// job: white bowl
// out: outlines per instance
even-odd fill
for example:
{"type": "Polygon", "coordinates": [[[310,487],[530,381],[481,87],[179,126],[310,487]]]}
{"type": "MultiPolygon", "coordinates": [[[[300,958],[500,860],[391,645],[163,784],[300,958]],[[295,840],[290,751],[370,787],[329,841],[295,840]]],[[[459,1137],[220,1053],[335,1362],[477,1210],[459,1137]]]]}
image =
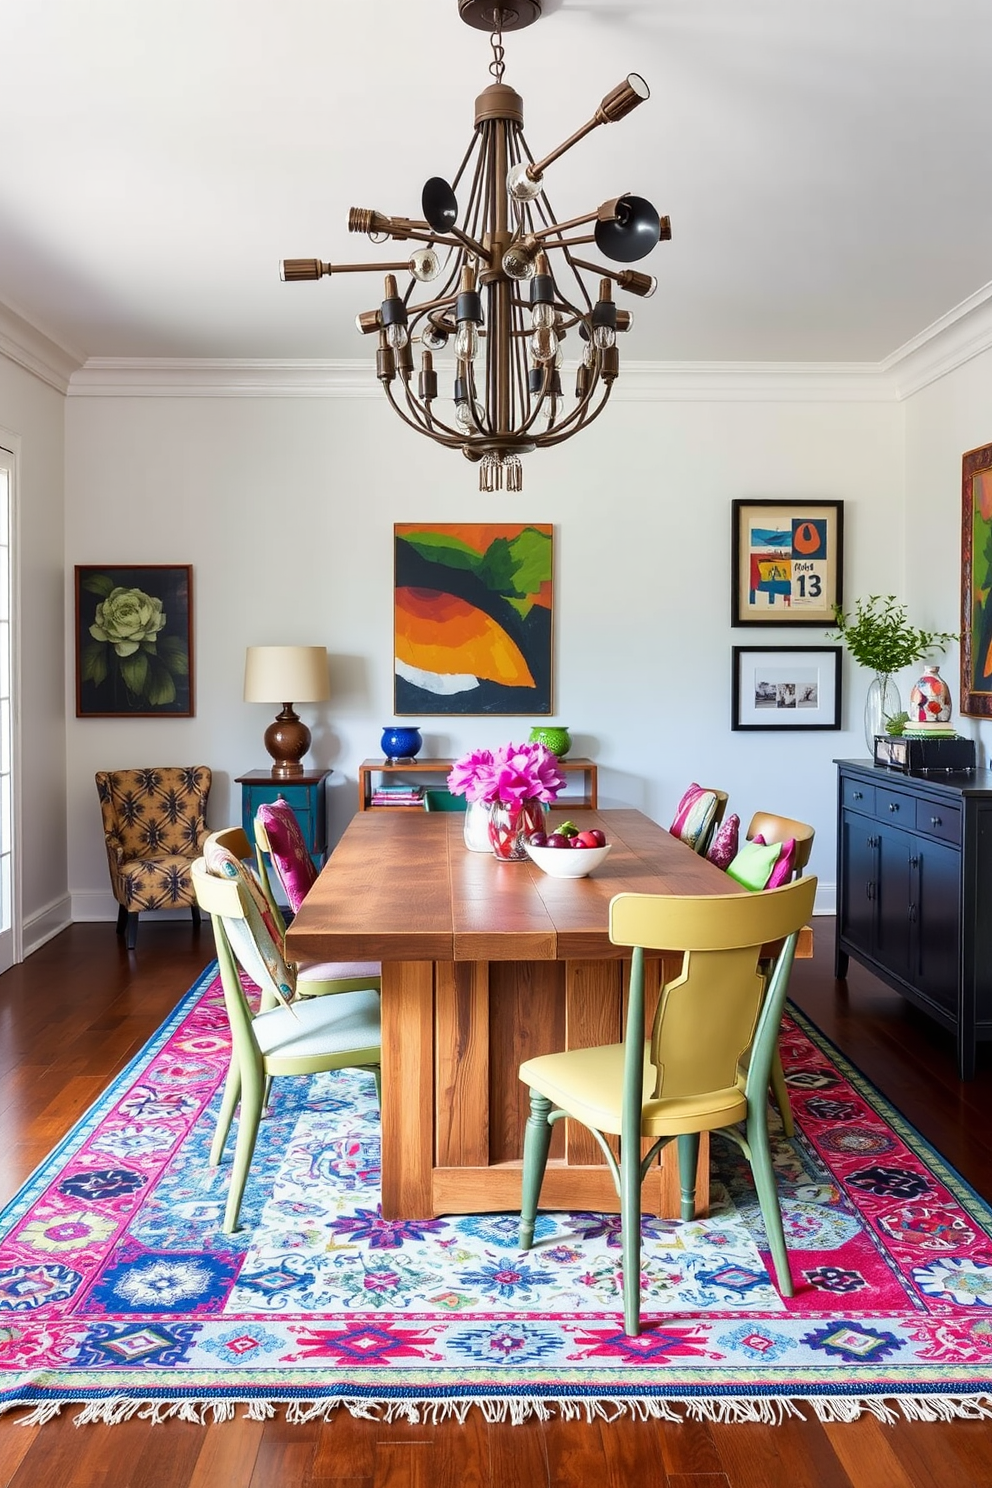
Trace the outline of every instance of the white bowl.
{"type": "Polygon", "coordinates": [[[531,859],[549,876],[566,879],[574,879],[584,877],[603,863],[611,850],[612,844],[591,848],[559,848],[533,845],[526,843],[526,850],[531,859]]]}

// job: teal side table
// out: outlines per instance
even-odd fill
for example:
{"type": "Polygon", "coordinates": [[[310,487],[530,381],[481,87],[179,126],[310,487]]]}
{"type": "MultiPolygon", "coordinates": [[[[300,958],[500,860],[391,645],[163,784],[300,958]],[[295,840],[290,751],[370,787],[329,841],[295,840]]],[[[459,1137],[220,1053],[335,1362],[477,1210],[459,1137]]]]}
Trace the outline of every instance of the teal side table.
{"type": "Polygon", "coordinates": [[[252,770],[235,780],[242,788],[242,825],[250,843],[254,844],[254,818],[260,804],[281,798],[285,800],[296,816],[317,869],[323,867],[327,854],[326,813],[326,780],[331,772],[327,770],[302,772],[289,777],[274,777],[269,769],[252,770]]]}

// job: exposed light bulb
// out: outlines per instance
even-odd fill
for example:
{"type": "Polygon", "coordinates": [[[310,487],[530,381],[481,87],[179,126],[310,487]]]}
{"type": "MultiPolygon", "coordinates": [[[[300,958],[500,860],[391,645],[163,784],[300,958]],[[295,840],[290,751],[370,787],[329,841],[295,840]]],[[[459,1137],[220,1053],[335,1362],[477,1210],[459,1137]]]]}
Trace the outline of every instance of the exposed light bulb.
{"type": "Polygon", "coordinates": [[[541,326],[535,330],[530,342],[531,353],[537,361],[544,362],[552,360],[556,357],[559,347],[558,339],[553,329],[547,326],[541,326]]]}
{"type": "Polygon", "coordinates": [[[502,262],[503,271],[511,278],[517,281],[528,281],[534,278],[536,267],[533,255],[514,245],[504,254],[502,262]]]}
{"type": "Polygon", "coordinates": [[[543,191],[543,177],[539,176],[533,180],[528,173],[529,162],[520,162],[509,170],[507,177],[507,190],[510,197],[517,201],[532,201],[543,191]]]}
{"type": "Polygon", "coordinates": [[[555,313],[554,306],[550,303],[538,301],[531,306],[532,325],[535,330],[542,328],[553,328],[555,323],[555,313]]]}
{"type": "Polygon", "coordinates": [[[427,319],[421,329],[420,336],[422,347],[429,351],[440,351],[446,346],[448,339],[448,334],[442,330],[433,322],[427,319]]]}
{"type": "Polygon", "coordinates": [[[394,350],[400,350],[409,344],[409,336],[406,324],[399,322],[393,322],[386,327],[386,335],[388,343],[394,350]]]}
{"type": "Polygon", "coordinates": [[[410,273],[420,282],[430,282],[438,276],[441,266],[439,257],[433,249],[426,247],[414,252],[409,262],[410,273]]]}
{"type": "Polygon", "coordinates": [[[615,345],[616,335],[614,328],[608,325],[596,325],[593,330],[593,341],[598,349],[605,350],[615,345]]]}
{"type": "Polygon", "coordinates": [[[456,424],[466,433],[478,432],[479,428],[483,425],[484,415],[484,409],[477,401],[473,407],[466,399],[457,403],[455,413],[456,424]]]}
{"type": "Polygon", "coordinates": [[[457,358],[462,361],[471,361],[478,355],[479,345],[479,338],[477,326],[472,321],[463,321],[459,323],[455,339],[454,351],[457,358]]]}

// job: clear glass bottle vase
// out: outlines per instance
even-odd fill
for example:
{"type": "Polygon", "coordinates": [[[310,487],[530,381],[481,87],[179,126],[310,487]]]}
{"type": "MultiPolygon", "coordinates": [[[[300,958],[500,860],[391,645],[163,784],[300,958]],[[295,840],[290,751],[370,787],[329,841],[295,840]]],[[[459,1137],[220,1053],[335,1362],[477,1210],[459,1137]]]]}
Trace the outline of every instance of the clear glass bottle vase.
{"type": "Polygon", "coordinates": [[[875,674],[869,686],[865,704],[864,723],[865,738],[870,758],[874,758],[875,736],[885,734],[885,724],[892,717],[902,711],[900,696],[892,674],[879,672],[875,674]]]}

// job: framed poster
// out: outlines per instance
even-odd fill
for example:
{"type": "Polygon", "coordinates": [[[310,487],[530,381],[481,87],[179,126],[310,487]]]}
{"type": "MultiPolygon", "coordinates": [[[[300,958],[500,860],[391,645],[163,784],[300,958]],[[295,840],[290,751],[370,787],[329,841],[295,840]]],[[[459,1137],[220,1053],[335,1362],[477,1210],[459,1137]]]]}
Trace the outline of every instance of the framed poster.
{"type": "Polygon", "coordinates": [[[841,646],[809,647],[732,648],[732,730],[840,729],[841,725],[841,646]]]}
{"type": "Polygon", "coordinates": [[[552,708],[553,532],[551,524],[498,523],[402,523],[394,527],[394,703],[396,715],[550,715],[552,708]]]}
{"type": "Polygon", "coordinates": [[[193,715],[192,565],[76,565],[75,574],[76,717],[189,717],[193,715]]]}
{"type": "Polygon", "coordinates": [[[960,663],[961,667],[960,712],[965,716],[992,717],[992,444],[965,453],[962,463],[962,570],[960,663]]]}
{"type": "Polygon", "coordinates": [[[737,626],[781,624],[823,627],[834,623],[834,606],[842,603],[843,538],[843,501],[757,501],[735,500],[732,504],[732,624],[737,626]]]}

